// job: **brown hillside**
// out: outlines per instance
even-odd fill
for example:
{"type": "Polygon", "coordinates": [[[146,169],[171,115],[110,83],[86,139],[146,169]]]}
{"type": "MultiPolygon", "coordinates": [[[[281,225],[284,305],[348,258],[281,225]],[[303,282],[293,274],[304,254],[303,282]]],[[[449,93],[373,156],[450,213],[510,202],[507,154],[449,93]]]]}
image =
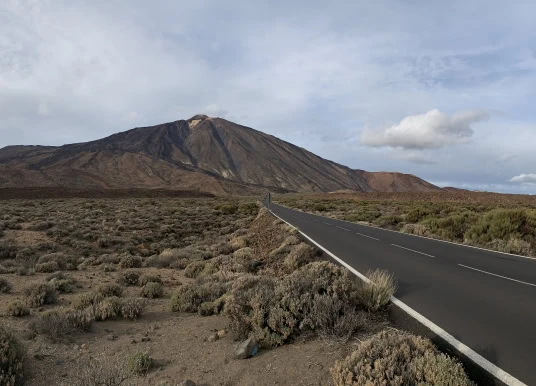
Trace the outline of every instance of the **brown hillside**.
{"type": "Polygon", "coordinates": [[[395,173],[371,173],[352,169],[320,157],[306,150],[267,134],[220,118],[210,118],[204,115],[197,115],[188,120],[182,120],[149,127],[137,128],[91,142],[66,145],[59,147],[29,146],[10,146],[0,150],[0,187],[34,187],[38,186],[99,189],[106,188],[152,188],[200,190],[220,195],[229,194],[259,194],[268,190],[277,191],[323,192],[347,189],[363,192],[370,191],[423,191],[440,189],[414,176],[395,173]]]}

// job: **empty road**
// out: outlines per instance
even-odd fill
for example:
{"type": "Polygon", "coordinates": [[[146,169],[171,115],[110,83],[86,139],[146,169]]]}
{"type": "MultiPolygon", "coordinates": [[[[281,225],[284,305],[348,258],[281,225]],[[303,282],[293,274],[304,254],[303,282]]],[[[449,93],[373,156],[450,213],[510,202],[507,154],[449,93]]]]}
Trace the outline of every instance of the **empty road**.
{"type": "Polygon", "coordinates": [[[433,322],[491,362],[528,385],[536,385],[536,260],[519,257],[432,240],[327,218],[289,209],[272,203],[270,208],[275,214],[296,227],[315,241],[360,272],[365,274],[369,269],[381,268],[394,273],[399,285],[396,297],[433,322]]]}

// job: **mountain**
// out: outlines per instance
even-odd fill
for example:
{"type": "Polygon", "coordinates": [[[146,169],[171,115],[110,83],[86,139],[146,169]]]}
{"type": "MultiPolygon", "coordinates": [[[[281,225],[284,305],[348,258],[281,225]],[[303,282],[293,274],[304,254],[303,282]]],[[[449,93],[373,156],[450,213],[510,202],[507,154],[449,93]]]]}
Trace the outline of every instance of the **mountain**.
{"type": "Polygon", "coordinates": [[[306,150],[267,134],[220,118],[211,118],[205,115],[197,115],[187,120],[182,120],[149,127],[137,128],[94,141],[54,147],[48,146],[10,146],[0,149],[0,187],[61,187],[81,189],[124,188],[146,188],[195,189],[216,194],[257,194],[269,189],[273,191],[325,192],[346,189],[357,191],[429,191],[441,189],[413,175],[386,172],[374,173],[353,169],[322,158],[306,150]]]}

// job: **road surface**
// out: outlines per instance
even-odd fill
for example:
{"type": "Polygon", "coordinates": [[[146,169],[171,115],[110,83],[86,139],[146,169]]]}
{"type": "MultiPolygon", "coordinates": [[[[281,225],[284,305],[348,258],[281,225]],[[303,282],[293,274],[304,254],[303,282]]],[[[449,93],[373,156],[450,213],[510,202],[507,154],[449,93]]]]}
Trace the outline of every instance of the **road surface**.
{"type": "Polygon", "coordinates": [[[446,331],[497,366],[528,385],[536,385],[536,260],[467,247],[327,218],[289,209],[272,203],[270,208],[275,214],[296,227],[315,241],[360,272],[365,273],[370,269],[380,268],[394,273],[399,285],[396,297],[446,331]]]}

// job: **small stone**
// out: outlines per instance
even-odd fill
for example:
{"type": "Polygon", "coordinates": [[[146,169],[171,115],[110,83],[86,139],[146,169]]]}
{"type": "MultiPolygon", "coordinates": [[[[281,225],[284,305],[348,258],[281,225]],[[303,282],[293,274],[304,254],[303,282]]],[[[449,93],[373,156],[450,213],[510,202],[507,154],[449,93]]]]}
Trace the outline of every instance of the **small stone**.
{"type": "Polygon", "coordinates": [[[148,337],[142,337],[141,342],[149,342],[151,339],[148,337]]]}
{"type": "Polygon", "coordinates": [[[81,347],[81,349],[84,349],[88,346],[86,344],[82,344],[81,347]]]}
{"type": "Polygon", "coordinates": [[[60,359],[57,359],[59,360],[56,360],[56,365],[60,365],[64,364],[64,360],[60,359]]]}
{"type": "Polygon", "coordinates": [[[219,335],[217,334],[212,334],[206,338],[207,342],[214,342],[218,340],[219,339],[219,335]]]}
{"type": "Polygon", "coordinates": [[[74,350],[78,351],[80,349],[79,345],[76,345],[76,343],[73,347],[74,350]]]}
{"type": "Polygon", "coordinates": [[[118,336],[114,334],[110,334],[112,335],[109,335],[105,338],[110,341],[114,341],[118,339],[118,336]]]}
{"type": "Polygon", "coordinates": [[[183,382],[178,385],[180,386],[196,386],[196,383],[190,380],[187,380],[183,381],[183,382]]]}
{"type": "Polygon", "coordinates": [[[134,339],[132,339],[131,342],[131,344],[137,344],[138,342],[134,339]]]}
{"type": "Polygon", "coordinates": [[[236,345],[234,354],[236,359],[246,359],[256,355],[259,349],[258,343],[254,338],[250,338],[236,345]]]}
{"type": "Polygon", "coordinates": [[[45,357],[45,355],[40,354],[36,353],[32,356],[37,360],[43,360],[45,357]]]}
{"type": "Polygon", "coordinates": [[[226,334],[226,332],[223,328],[222,330],[219,330],[218,329],[217,334],[219,338],[223,338],[226,334]]]}

